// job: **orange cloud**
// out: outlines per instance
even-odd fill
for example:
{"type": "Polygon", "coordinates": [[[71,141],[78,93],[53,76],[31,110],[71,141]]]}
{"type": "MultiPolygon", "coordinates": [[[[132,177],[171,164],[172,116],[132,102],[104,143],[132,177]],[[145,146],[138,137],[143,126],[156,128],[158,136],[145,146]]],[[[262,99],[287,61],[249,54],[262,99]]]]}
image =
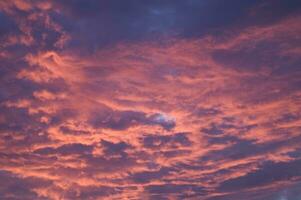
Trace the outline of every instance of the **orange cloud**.
{"type": "MultiPolygon", "coordinates": [[[[22,98],[16,95],[23,92],[19,89],[0,105],[7,116],[0,115],[0,122],[3,126],[2,130],[0,160],[1,169],[26,179],[33,177],[50,181],[43,187],[32,186],[30,190],[40,197],[52,199],[84,199],[95,193],[95,198],[150,198],[155,194],[166,193],[175,200],[182,193],[207,199],[221,195],[236,195],[235,187],[244,192],[264,190],[271,190],[287,178],[300,178],[300,173],[288,173],[288,177],[279,175],[274,183],[269,177],[262,177],[262,185],[253,185],[254,177],[261,175],[270,167],[274,167],[277,173],[286,167],[300,168],[300,158],[292,156],[299,148],[300,140],[300,88],[296,86],[299,80],[300,71],[279,73],[281,67],[274,65],[272,57],[287,55],[292,57],[287,64],[293,63],[299,50],[291,42],[300,33],[299,18],[294,19],[290,18],[273,25],[253,27],[242,30],[237,30],[229,37],[208,36],[188,39],[171,38],[164,45],[159,42],[125,42],[84,55],[79,49],[63,48],[71,36],[47,14],[39,12],[30,15],[26,20],[18,20],[22,36],[11,36],[7,42],[8,46],[18,43],[25,37],[23,43],[29,46],[36,42],[33,35],[32,23],[41,22],[42,26],[61,34],[55,42],[56,49],[41,48],[36,51],[28,53],[22,61],[28,65],[14,74],[19,84],[27,84],[30,89],[22,98]],[[277,50],[261,48],[266,42],[275,44],[277,50]],[[266,59],[257,60],[248,54],[255,51],[266,59]],[[248,64],[253,61],[256,70],[250,68],[248,64]]],[[[39,3],[35,6],[27,1],[6,1],[2,5],[4,11],[10,13],[11,6],[23,11],[35,9],[50,10],[53,4],[46,2],[39,3]]]]}

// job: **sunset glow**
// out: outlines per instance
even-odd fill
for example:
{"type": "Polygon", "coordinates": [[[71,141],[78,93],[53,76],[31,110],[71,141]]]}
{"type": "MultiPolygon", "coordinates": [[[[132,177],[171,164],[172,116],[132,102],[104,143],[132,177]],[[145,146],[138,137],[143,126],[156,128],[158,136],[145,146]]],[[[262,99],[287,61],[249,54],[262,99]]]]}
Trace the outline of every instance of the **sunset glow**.
{"type": "Polygon", "coordinates": [[[99,199],[164,200],[184,199],[201,200],[301,200],[301,1],[297,0],[80,0],[0,0],[0,193],[0,200],[95,200],[99,199]]]}

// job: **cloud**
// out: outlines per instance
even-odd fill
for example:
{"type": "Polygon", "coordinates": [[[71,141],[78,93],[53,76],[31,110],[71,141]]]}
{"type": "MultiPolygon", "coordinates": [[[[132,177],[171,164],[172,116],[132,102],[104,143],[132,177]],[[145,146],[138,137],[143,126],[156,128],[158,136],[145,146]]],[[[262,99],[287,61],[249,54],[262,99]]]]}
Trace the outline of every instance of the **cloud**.
{"type": "Polygon", "coordinates": [[[192,143],[186,135],[186,133],[176,133],[172,135],[148,135],[143,137],[143,145],[148,148],[158,148],[166,146],[171,146],[171,147],[179,145],[182,146],[188,146],[192,143]]]}
{"type": "Polygon", "coordinates": [[[160,114],[155,114],[148,116],[146,116],[146,114],[142,112],[128,111],[117,112],[112,111],[108,111],[108,114],[104,114],[104,112],[100,110],[99,114],[97,113],[93,113],[90,120],[91,124],[95,127],[99,128],[100,127],[109,128],[119,130],[124,130],[130,127],[130,126],[134,126],[139,124],[146,125],[159,125],[168,130],[169,129],[173,128],[175,126],[175,122],[171,119],[169,119],[160,114]]]}
{"type": "Polygon", "coordinates": [[[76,154],[80,154],[91,153],[93,149],[93,147],[88,145],[84,145],[79,143],[77,144],[67,144],[54,149],[55,148],[48,147],[40,149],[35,150],[34,154],[35,153],[42,154],[58,154],[65,155],[76,154]]]}
{"type": "Polygon", "coordinates": [[[141,1],[56,1],[6,0],[0,2],[0,41],[0,162],[1,176],[5,184],[0,184],[0,194],[6,198],[21,199],[144,199],[274,199],[280,198],[295,199],[300,196],[296,189],[300,183],[300,109],[300,27],[299,2],[263,1],[184,1],[147,2],[141,1]]]}
{"type": "Polygon", "coordinates": [[[1,197],[5,199],[44,199],[40,197],[31,189],[35,188],[44,187],[52,183],[50,181],[34,178],[35,177],[28,178],[24,178],[18,177],[6,171],[0,171],[0,175],[2,182],[1,180],[0,191],[1,197]]]}
{"type": "Polygon", "coordinates": [[[151,198],[161,198],[165,196],[166,195],[170,195],[175,197],[176,198],[189,198],[194,197],[201,196],[206,193],[204,192],[202,187],[195,185],[185,185],[187,184],[180,185],[182,184],[176,185],[171,184],[168,184],[164,185],[151,185],[146,188],[146,191],[150,192],[152,194],[151,198]]]}
{"type": "Polygon", "coordinates": [[[294,177],[297,181],[301,174],[299,173],[298,169],[300,166],[300,160],[298,160],[288,163],[267,163],[260,169],[254,172],[252,172],[246,175],[247,176],[240,177],[233,179],[228,180],[223,183],[221,183],[221,187],[219,187],[223,190],[234,190],[254,187],[258,187],[262,185],[274,183],[278,181],[283,181],[288,180],[294,177]]]}

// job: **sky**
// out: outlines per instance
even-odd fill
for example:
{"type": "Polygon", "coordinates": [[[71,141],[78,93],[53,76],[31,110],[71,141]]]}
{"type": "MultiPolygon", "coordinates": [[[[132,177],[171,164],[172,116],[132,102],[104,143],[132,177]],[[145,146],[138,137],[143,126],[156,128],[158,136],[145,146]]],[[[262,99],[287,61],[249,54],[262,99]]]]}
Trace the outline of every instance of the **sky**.
{"type": "Polygon", "coordinates": [[[94,0],[0,0],[0,200],[7,200],[141,200],[175,200],[180,199],[207,200],[301,200],[301,1],[297,0],[94,0]]]}

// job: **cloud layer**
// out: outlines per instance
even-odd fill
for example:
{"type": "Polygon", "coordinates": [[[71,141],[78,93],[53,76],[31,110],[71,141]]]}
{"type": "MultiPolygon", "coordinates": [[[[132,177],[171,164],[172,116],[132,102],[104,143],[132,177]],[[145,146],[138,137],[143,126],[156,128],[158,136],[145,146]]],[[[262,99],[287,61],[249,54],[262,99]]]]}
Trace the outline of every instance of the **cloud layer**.
{"type": "Polygon", "coordinates": [[[195,1],[101,1],[87,0],[64,1],[4,0],[0,2],[0,145],[0,180],[0,196],[4,199],[148,199],[258,200],[300,199],[301,163],[301,52],[300,1],[286,1],[195,1]]]}

